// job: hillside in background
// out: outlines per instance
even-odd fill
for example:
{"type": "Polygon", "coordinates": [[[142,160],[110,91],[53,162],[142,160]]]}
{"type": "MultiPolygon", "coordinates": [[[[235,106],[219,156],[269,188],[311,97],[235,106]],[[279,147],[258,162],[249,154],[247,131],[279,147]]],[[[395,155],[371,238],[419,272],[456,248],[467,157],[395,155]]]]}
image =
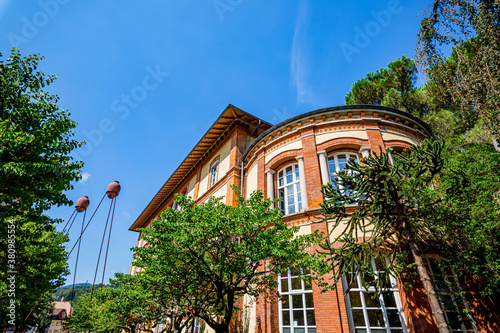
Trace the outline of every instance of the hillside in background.
{"type": "MultiPolygon", "coordinates": [[[[62,300],[67,301],[71,301],[72,299],[71,295],[72,291],[72,285],[67,285],[57,289],[57,290],[54,295],[54,300],[56,301],[60,301],[62,300]]],[[[91,292],[92,288],[92,284],[88,283],[81,283],[79,284],[75,284],[75,286],[74,293],[76,298],[82,294],[89,293],[91,292]]],[[[94,290],[101,288],[101,284],[97,284],[96,286],[95,284],[94,290]]]]}

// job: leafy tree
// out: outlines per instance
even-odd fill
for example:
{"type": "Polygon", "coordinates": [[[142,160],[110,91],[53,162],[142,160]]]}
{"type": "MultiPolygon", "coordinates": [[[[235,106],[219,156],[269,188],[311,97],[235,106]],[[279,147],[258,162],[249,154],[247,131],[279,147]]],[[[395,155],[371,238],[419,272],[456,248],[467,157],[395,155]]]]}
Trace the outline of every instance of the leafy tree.
{"type": "Polygon", "coordinates": [[[134,265],[144,268],[143,275],[153,282],[153,292],[158,293],[156,298],[164,297],[180,309],[186,309],[190,311],[218,333],[227,333],[236,308],[235,303],[237,297],[247,294],[255,297],[277,287],[275,276],[276,271],[284,271],[289,267],[309,266],[313,261],[313,257],[303,250],[322,239],[319,233],[297,236],[298,227],[289,228],[282,220],[278,208],[270,209],[272,201],[264,198],[262,192],[256,191],[246,201],[238,194],[237,208],[222,203],[221,199],[211,198],[206,202],[196,206],[192,199],[180,196],[176,198],[182,210],[169,209],[162,214],[160,219],[152,222],[151,228],[143,229],[143,238],[149,246],[134,249],[136,253],[134,265]]]}
{"type": "Polygon", "coordinates": [[[430,79],[436,83],[437,89],[441,94],[440,100],[446,101],[457,110],[467,128],[472,128],[480,118],[498,141],[500,137],[500,15],[500,2],[491,0],[433,0],[432,5],[425,13],[418,36],[417,59],[421,67],[425,69],[430,79]],[[450,57],[446,58],[442,52],[450,46],[454,47],[450,57]]]}
{"type": "Polygon", "coordinates": [[[460,191],[456,191],[453,196],[446,194],[445,209],[440,204],[429,208],[429,214],[428,223],[433,225],[433,230],[443,238],[429,249],[436,250],[436,244],[441,244],[438,249],[448,258],[447,264],[455,270],[460,276],[466,274],[480,283],[479,287],[483,296],[492,295],[497,296],[500,291],[500,155],[491,145],[483,143],[471,144],[461,137],[449,141],[443,152],[444,166],[439,180],[443,187],[451,187],[456,171],[460,170],[466,181],[460,191]]]}
{"type": "MultiPolygon", "coordinates": [[[[422,283],[440,332],[448,332],[447,325],[423,258],[421,250],[422,244],[431,244],[443,234],[428,221],[436,221],[434,214],[441,209],[447,210],[443,196],[458,193],[463,183],[463,178],[453,174],[444,182],[438,183],[440,173],[443,169],[444,162],[441,155],[444,145],[442,141],[425,141],[419,146],[414,147],[406,154],[396,155],[394,164],[390,164],[387,152],[372,156],[362,160],[362,165],[349,161],[347,172],[341,172],[334,185],[329,184],[323,188],[325,200],[322,205],[326,220],[334,220],[332,229],[342,230],[331,243],[327,242],[321,246],[331,254],[330,262],[333,269],[335,282],[352,272],[358,272],[366,282],[371,276],[376,278],[375,288],[380,292],[387,288],[389,283],[388,274],[398,275],[409,268],[403,259],[406,254],[410,255],[422,283]],[[374,273],[371,269],[371,259],[388,256],[390,261],[380,260],[383,266],[382,273],[374,273]],[[358,204],[353,213],[347,211],[346,204],[358,204]]],[[[352,277],[348,282],[350,288],[353,282],[352,277]]]]}
{"type": "Polygon", "coordinates": [[[68,112],[60,110],[57,105],[58,97],[48,93],[42,89],[55,80],[55,76],[48,76],[37,70],[41,57],[37,55],[22,57],[17,50],[13,50],[11,56],[5,60],[0,58],[0,233],[4,235],[14,235],[13,239],[6,237],[0,238],[0,262],[5,269],[0,270],[0,327],[16,326],[16,330],[23,330],[36,324],[36,317],[50,312],[52,300],[51,296],[57,287],[63,284],[63,277],[68,273],[63,243],[68,239],[56,230],[54,226],[57,222],[42,213],[54,205],[62,205],[72,203],[63,192],[72,188],[71,182],[80,178],[82,162],[73,162],[69,153],[81,144],[71,138],[76,123],[70,120],[68,112]],[[9,297],[8,277],[15,278],[15,298],[9,297]],[[11,299],[15,299],[15,319],[8,316],[11,299]],[[11,250],[15,249],[15,259],[9,257],[9,240],[11,250]]]}
{"type": "Polygon", "coordinates": [[[147,288],[142,288],[136,277],[122,274],[115,274],[116,280],[110,280],[111,286],[104,287],[101,289],[95,289],[93,293],[87,293],[79,296],[76,303],[73,303],[74,307],[73,314],[66,325],[66,329],[70,329],[78,331],[88,331],[104,333],[124,330],[131,333],[135,333],[139,330],[149,332],[153,332],[152,328],[161,320],[161,312],[159,312],[159,308],[152,298],[152,292],[147,288]]]}
{"type": "Polygon", "coordinates": [[[402,57],[389,63],[387,68],[382,68],[373,73],[368,73],[366,77],[355,82],[350,92],[345,95],[346,105],[355,104],[368,104],[390,106],[404,110],[417,116],[421,116],[427,113],[428,107],[422,95],[422,91],[416,87],[417,75],[417,69],[413,60],[403,55],[402,57]]]}

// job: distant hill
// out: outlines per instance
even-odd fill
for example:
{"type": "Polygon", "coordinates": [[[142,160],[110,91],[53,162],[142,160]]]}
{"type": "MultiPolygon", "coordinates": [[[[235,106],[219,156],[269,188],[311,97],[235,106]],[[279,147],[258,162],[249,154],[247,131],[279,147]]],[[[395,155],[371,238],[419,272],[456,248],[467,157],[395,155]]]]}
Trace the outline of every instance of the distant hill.
{"type": "MultiPolygon", "coordinates": [[[[62,299],[65,301],[71,301],[72,299],[71,295],[72,291],[72,285],[68,285],[61,287],[55,292],[54,296],[54,300],[57,301],[61,301],[62,299]]],[[[80,284],[75,284],[75,287],[73,301],[74,299],[75,302],[79,295],[87,293],[90,293],[92,289],[92,284],[88,283],[78,283],[80,284]]],[[[96,284],[93,290],[100,289],[101,285],[102,284],[96,284]]]]}

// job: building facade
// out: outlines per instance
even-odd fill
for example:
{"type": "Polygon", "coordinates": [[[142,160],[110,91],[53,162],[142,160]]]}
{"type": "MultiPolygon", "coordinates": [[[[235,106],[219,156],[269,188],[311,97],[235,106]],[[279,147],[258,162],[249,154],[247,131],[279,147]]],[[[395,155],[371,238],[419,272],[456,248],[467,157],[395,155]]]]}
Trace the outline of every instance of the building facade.
{"type": "MultiPolygon", "coordinates": [[[[321,188],[336,176],[351,158],[358,160],[371,154],[383,152],[402,151],[433,135],[429,127],[419,119],[394,108],[364,105],[341,106],[315,110],[284,121],[274,126],[233,106],[229,105],[162,187],[130,228],[133,232],[142,227],[146,227],[166,209],[176,207],[175,194],[188,195],[200,204],[212,196],[224,196],[226,204],[233,205],[237,202],[230,185],[239,186],[247,198],[253,191],[260,190],[269,198],[283,198],[278,205],[288,226],[300,226],[300,233],[309,233],[320,230],[334,238],[336,233],[327,222],[315,223],[323,200],[321,188]]],[[[350,291],[344,296],[344,281],[340,281],[334,291],[323,292],[315,283],[308,284],[298,278],[299,272],[290,271],[278,277],[280,300],[277,295],[274,299],[243,297],[238,325],[244,332],[275,333],[328,333],[337,332],[382,333],[437,332],[423,289],[419,284],[409,290],[403,281],[393,279],[392,288],[386,296],[375,299],[371,297],[374,291],[362,289],[359,278],[350,291]]],[[[472,291],[469,298],[456,297],[444,289],[439,291],[444,303],[445,313],[453,332],[500,332],[498,311],[488,311],[489,300],[480,298],[472,291]]],[[[452,273],[445,274],[449,288],[464,288],[452,273]]],[[[435,264],[439,257],[428,256],[430,274],[441,274],[435,264]]],[[[138,268],[131,266],[131,275],[138,268]]],[[[373,262],[374,272],[379,267],[373,262]]],[[[143,246],[139,237],[138,246],[143,246]]]]}

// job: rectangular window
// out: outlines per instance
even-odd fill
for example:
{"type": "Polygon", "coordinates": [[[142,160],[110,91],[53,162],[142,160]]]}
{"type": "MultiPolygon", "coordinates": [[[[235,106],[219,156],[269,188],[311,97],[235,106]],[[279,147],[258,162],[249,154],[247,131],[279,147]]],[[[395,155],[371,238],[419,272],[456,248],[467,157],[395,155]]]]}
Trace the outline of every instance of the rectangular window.
{"type": "Polygon", "coordinates": [[[294,164],[286,167],[280,170],[277,175],[278,175],[277,184],[278,182],[278,197],[283,199],[279,202],[280,210],[283,214],[291,214],[302,211],[302,198],[301,194],[300,185],[299,169],[298,164],[294,164]]]}
{"type": "Polygon", "coordinates": [[[477,329],[471,315],[465,298],[460,294],[464,289],[460,284],[458,279],[451,269],[445,269],[439,265],[440,259],[429,257],[426,259],[440,305],[444,313],[448,325],[451,332],[459,332],[463,333],[470,332],[477,332],[477,329]]]}
{"type": "Polygon", "coordinates": [[[201,328],[202,324],[201,320],[197,318],[195,318],[194,320],[193,327],[193,331],[191,332],[196,333],[202,333],[202,332],[201,328]]]}
{"type": "Polygon", "coordinates": [[[210,168],[210,174],[209,183],[209,187],[211,187],[217,182],[217,178],[218,168],[219,161],[215,161],[210,168]]]}
{"type": "MultiPolygon", "coordinates": [[[[351,332],[362,333],[407,333],[407,329],[405,325],[402,307],[396,282],[393,276],[390,276],[391,284],[392,285],[387,294],[375,296],[375,290],[374,285],[376,282],[374,278],[368,290],[363,287],[361,277],[358,273],[354,278],[350,291],[346,295],[346,302],[351,332]]],[[[372,268],[375,273],[380,272],[383,266],[380,257],[376,260],[372,259],[372,268]]],[[[347,279],[351,279],[352,275],[350,273],[347,278],[343,277],[344,288],[347,289],[347,279]]]]}
{"type": "MultiPolygon", "coordinates": [[[[278,274],[279,288],[282,299],[279,303],[279,309],[280,333],[316,333],[316,327],[312,286],[311,281],[306,281],[300,278],[300,270],[290,269],[285,274],[278,274]]],[[[304,275],[309,277],[309,274],[304,275]]]]}

